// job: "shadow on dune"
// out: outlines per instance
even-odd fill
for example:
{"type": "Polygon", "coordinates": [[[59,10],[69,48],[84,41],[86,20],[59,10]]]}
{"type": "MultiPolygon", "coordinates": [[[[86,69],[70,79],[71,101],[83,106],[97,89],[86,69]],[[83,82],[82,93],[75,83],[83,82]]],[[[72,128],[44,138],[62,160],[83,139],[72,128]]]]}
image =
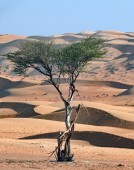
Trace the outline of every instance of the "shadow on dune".
{"type": "Polygon", "coordinates": [[[109,39],[106,41],[112,43],[112,41],[119,41],[117,40],[121,41],[124,41],[131,42],[130,39],[131,38],[112,38],[114,39],[109,39]]]}
{"type": "MultiPolygon", "coordinates": [[[[117,148],[121,148],[134,149],[134,140],[111,134],[102,132],[90,131],[92,132],[86,131],[81,132],[79,131],[75,131],[72,137],[72,139],[77,140],[81,140],[89,142],[92,145],[102,147],[108,147],[117,148]]],[[[50,138],[54,138],[54,139],[58,137],[59,132],[54,132],[52,133],[48,133],[35,135],[22,138],[20,139],[39,139],[50,138]]]]}
{"type": "MultiPolygon", "coordinates": [[[[83,86],[81,85],[88,86],[105,86],[121,89],[127,89],[132,87],[132,85],[122,83],[118,82],[110,81],[102,81],[88,80],[82,80],[78,79],[76,82],[76,86],[77,85],[83,86]]],[[[47,79],[46,82],[45,80],[42,84],[41,82],[41,85],[50,85],[47,79]]],[[[61,79],[60,83],[62,84],[67,83],[64,79],[61,79]]],[[[59,79],[55,78],[55,82],[58,82],[58,80],[59,79]]]]}
{"type": "Polygon", "coordinates": [[[77,80],[77,82],[75,82],[79,85],[83,85],[82,84],[90,86],[105,86],[121,89],[127,89],[132,87],[132,85],[130,85],[118,82],[110,81],[101,81],[87,80],[77,80]]]}
{"type": "Polygon", "coordinates": [[[128,42],[134,42],[134,39],[128,39],[128,42]]]}
{"type": "Polygon", "coordinates": [[[21,42],[25,42],[27,40],[22,39],[19,39],[15,40],[8,42],[0,44],[0,55],[2,55],[13,52],[17,51],[21,42]]]}
{"type": "Polygon", "coordinates": [[[9,118],[14,117],[26,118],[36,116],[41,114],[36,113],[34,110],[34,109],[36,106],[24,103],[12,102],[0,102],[0,108],[9,108],[14,110],[19,114],[14,115],[10,115],[10,117],[7,113],[7,115],[2,115],[2,113],[0,113],[0,118],[6,118],[11,117],[9,118]]]}
{"type": "Polygon", "coordinates": [[[83,39],[83,37],[77,37],[74,35],[75,36],[71,35],[64,35],[57,37],[53,37],[49,36],[51,37],[39,36],[30,36],[27,38],[32,39],[44,41],[54,41],[60,39],[64,39],[62,40],[67,41],[71,43],[77,41],[79,41],[83,39]]]}
{"type": "Polygon", "coordinates": [[[8,87],[13,85],[13,82],[12,81],[5,78],[0,77],[0,91],[7,88],[8,87]]]}
{"type": "Polygon", "coordinates": [[[124,58],[126,60],[121,63],[123,64],[127,62],[130,62],[134,60],[134,54],[132,53],[133,54],[129,54],[123,53],[125,54],[122,54],[116,57],[114,60],[116,60],[124,58]]]}
{"type": "Polygon", "coordinates": [[[43,41],[54,41],[55,39],[56,38],[52,37],[47,36],[49,37],[41,36],[30,36],[26,38],[31,39],[43,41]]]}
{"type": "Polygon", "coordinates": [[[124,61],[126,62],[131,61],[134,59],[134,54],[133,56],[134,52],[134,45],[119,44],[116,44],[108,43],[108,46],[110,46],[116,49],[122,51],[120,52],[124,53],[119,56],[115,58],[117,59],[124,58],[128,58],[124,61]]]}
{"type": "Polygon", "coordinates": [[[32,86],[37,85],[36,83],[32,83],[23,81],[18,81],[14,82],[5,78],[0,77],[0,90],[8,89],[13,88],[23,88],[32,86]]]}
{"type": "Polygon", "coordinates": [[[37,85],[36,83],[32,83],[23,81],[18,81],[14,82],[5,78],[0,77],[0,98],[7,97],[5,96],[10,96],[11,95],[9,91],[7,90],[9,89],[20,88],[21,89],[22,88],[29,87],[37,85]]]}
{"type": "MultiPolygon", "coordinates": [[[[77,119],[76,123],[92,125],[99,126],[105,126],[114,127],[130,129],[134,129],[134,122],[128,121],[121,119],[118,118],[114,116],[109,113],[99,109],[93,108],[91,108],[87,107],[85,111],[85,108],[81,108],[79,115],[77,119]]],[[[60,110],[53,112],[49,114],[37,116],[34,118],[43,119],[58,121],[64,121],[65,119],[65,113],[63,109],[61,110],[60,110]]],[[[73,118],[73,113],[72,116],[73,118]]]]}
{"type": "Polygon", "coordinates": [[[11,94],[9,91],[5,90],[0,90],[0,98],[7,97],[5,96],[10,96],[11,94]]]}
{"type": "Polygon", "coordinates": [[[109,47],[110,46],[111,46],[116,49],[121,51],[123,53],[128,53],[129,52],[134,53],[134,45],[121,44],[117,44],[107,43],[109,47]]]}
{"type": "Polygon", "coordinates": [[[66,41],[70,42],[70,43],[78,41],[80,41],[84,38],[82,37],[78,37],[71,35],[65,35],[60,38],[64,39],[66,41]]]}
{"type": "MultiPolygon", "coordinates": [[[[50,85],[49,80],[50,79],[46,80],[42,83],[39,85],[50,85]]],[[[60,84],[63,84],[68,82],[64,80],[66,79],[60,79],[60,84]]],[[[57,84],[58,82],[58,78],[54,78],[54,80],[57,84]]]]}
{"type": "Polygon", "coordinates": [[[127,54],[125,53],[124,55],[124,53],[120,55],[114,58],[116,59],[113,60],[116,60],[124,58],[128,58],[130,55],[131,54],[127,54]]]}
{"type": "Polygon", "coordinates": [[[134,96],[134,86],[130,88],[121,93],[116,96],[118,97],[119,96],[123,96],[130,95],[134,96]]]}

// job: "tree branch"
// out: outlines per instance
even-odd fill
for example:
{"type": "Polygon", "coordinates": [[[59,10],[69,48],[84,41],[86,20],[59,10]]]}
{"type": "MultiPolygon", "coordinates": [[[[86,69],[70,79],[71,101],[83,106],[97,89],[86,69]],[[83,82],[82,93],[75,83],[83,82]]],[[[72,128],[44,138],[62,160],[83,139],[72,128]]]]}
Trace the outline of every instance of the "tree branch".
{"type": "Polygon", "coordinates": [[[54,82],[52,74],[50,72],[50,79],[51,83],[56,89],[60,95],[61,100],[65,103],[66,101],[63,96],[62,92],[60,90],[58,85],[54,82]]]}
{"type": "Polygon", "coordinates": [[[30,64],[30,66],[44,75],[48,77],[50,77],[50,74],[48,74],[44,72],[38,67],[32,64],[30,64]]]}

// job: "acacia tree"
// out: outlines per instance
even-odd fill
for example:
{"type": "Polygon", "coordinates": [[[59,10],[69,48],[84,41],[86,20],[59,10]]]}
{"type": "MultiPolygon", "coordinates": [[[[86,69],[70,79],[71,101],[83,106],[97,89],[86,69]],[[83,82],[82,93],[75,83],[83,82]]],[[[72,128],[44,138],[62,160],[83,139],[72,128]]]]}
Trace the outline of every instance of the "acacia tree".
{"type": "MultiPolygon", "coordinates": [[[[18,52],[10,53],[6,55],[14,64],[15,68],[15,72],[21,75],[26,75],[28,68],[33,68],[48,78],[48,82],[55,87],[60,96],[60,97],[64,104],[65,108],[65,114],[66,114],[65,118],[66,132],[61,134],[58,139],[58,145],[56,153],[57,153],[57,160],[60,161],[66,160],[71,160],[73,156],[70,152],[70,141],[74,126],[74,122],[76,118],[71,123],[71,115],[73,110],[71,106],[71,102],[76,91],[75,83],[80,73],[89,61],[93,60],[93,59],[101,57],[106,53],[104,39],[97,36],[90,36],[90,37],[79,42],[76,42],[63,48],[58,48],[52,43],[40,41],[28,41],[21,43],[18,52]],[[63,78],[68,84],[68,96],[64,95],[61,89],[61,81],[63,78]],[[65,141],[65,145],[63,150],[61,150],[61,146],[64,139],[65,141]]],[[[78,113],[80,107],[79,105],[76,111],[78,113]]]]}

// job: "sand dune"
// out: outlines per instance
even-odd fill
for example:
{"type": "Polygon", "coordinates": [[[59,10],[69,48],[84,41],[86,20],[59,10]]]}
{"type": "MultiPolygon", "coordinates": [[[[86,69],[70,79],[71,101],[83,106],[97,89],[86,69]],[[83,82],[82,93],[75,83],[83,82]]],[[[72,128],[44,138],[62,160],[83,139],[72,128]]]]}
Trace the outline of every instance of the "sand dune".
{"type": "Polygon", "coordinates": [[[36,106],[24,103],[22,103],[16,102],[18,103],[12,102],[0,102],[0,118],[4,118],[8,117],[6,118],[13,117],[11,118],[16,117],[22,117],[26,118],[27,117],[31,117],[39,115],[39,114],[34,111],[34,107],[36,106]]]}
{"type": "MultiPolygon", "coordinates": [[[[116,169],[123,170],[130,169],[134,169],[133,158],[134,160],[134,85],[134,56],[134,33],[130,32],[126,33],[117,31],[98,31],[94,32],[88,31],[77,33],[68,33],[50,36],[31,36],[27,37],[12,35],[0,35],[0,107],[0,168],[10,168],[10,167],[18,169],[21,167],[39,169],[45,169],[57,167],[57,169],[90,169],[104,170],[109,169],[111,170],[116,169]],[[55,164],[54,159],[55,161],[54,155],[49,162],[48,160],[48,153],[54,150],[57,145],[56,139],[60,131],[65,131],[65,116],[64,105],[61,101],[59,95],[53,86],[49,85],[46,78],[45,78],[32,69],[30,69],[26,78],[16,76],[13,72],[13,65],[2,54],[16,51],[21,41],[32,40],[53,41],[57,46],[64,46],[80,40],[97,32],[102,37],[106,39],[107,48],[108,52],[106,56],[102,58],[88,63],[87,72],[81,73],[76,83],[76,89],[80,92],[75,94],[72,104],[74,109],[78,104],[82,104],[82,106],[75,125],[75,131],[72,138],[72,152],[76,153],[74,164],[55,164]],[[116,166],[121,164],[125,166],[116,166]],[[87,161],[90,163],[87,165],[87,161]],[[81,162],[81,160],[86,162],[81,162]]],[[[65,97],[67,96],[68,83],[61,79],[61,88],[65,97]]]]}
{"type": "MultiPolygon", "coordinates": [[[[76,140],[83,140],[88,142],[92,145],[101,147],[105,147],[120,148],[134,149],[134,140],[111,134],[100,132],[84,131],[78,132],[80,131],[75,131],[75,132],[72,138],[76,140]],[[101,141],[99,140],[102,139],[101,141]]],[[[23,138],[21,139],[34,139],[51,138],[51,139],[54,138],[54,139],[58,136],[58,132],[51,132],[53,133],[48,133],[36,135],[30,136],[23,138]]]]}
{"type": "Polygon", "coordinates": [[[1,91],[2,89],[17,88],[24,88],[30,86],[36,85],[36,83],[24,81],[12,81],[6,78],[0,77],[0,87],[1,91]]]}
{"type": "Polygon", "coordinates": [[[130,95],[134,96],[134,87],[131,87],[131,88],[118,95],[119,96],[130,95]]]}
{"type": "Polygon", "coordinates": [[[12,117],[10,118],[17,117],[18,113],[14,110],[10,108],[0,108],[0,118],[8,118],[12,117]]]}
{"type": "MultiPolygon", "coordinates": [[[[46,114],[44,115],[49,114],[50,114],[50,113],[60,109],[61,108],[55,107],[54,107],[46,105],[40,105],[34,108],[34,110],[35,112],[40,114],[42,115],[46,114]]],[[[37,118],[37,116],[33,117],[36,118],[37,118]]],[[[54,120],[54,119],[53,118],[53,120],[54,120]]]]}
{"type": "Polygon", "coordinates": [[[97,33],[93,31],[83,31],[79,33],[76,33],[76,35],[84,36],[87,37],[91,35],[97,33]]]}
{"type": "Polygon", "coordinates": [[[0,89],[5,88],[7,87],[5,86],[8,86],[12,84],[12,81],[9,80],[5,78],[0,77],[0,89]]]}
{"type": "Polygon", "coordinates": [[[3,55],[8,53],[17,51],[20,43],[24,41],[23,39],[16,39],[18,40],[14,40],[6,43],[0,44],[0,54],[3,55]]]}
{"type": "Polygon", "coordinates": [[[116,88],[123,89],[127,89],[133,87],[132,85],[122,83],[118,82],[110,81],[97,81],[93,80],[95,81],[91,80],[82,80],[78,79],[76,83],[78,85],[84,86],[82,85],[87,86],[103,86],[116,88]]]}
{"type": "MultiPolygon", "coordinates": [[[[91,80],[104,80],[109,81],[107,80],[133,83],[134,80],[132,75],[134,63],[133,64],[134,43],[133,45],[134,40],[133,36],[129,36],[134,34],[132,33],[126,33],[115,31],[102,31],[90,32],[86,31],[88,32],[75,33],[61,34],[53,36],[46,37],[44,36],[31,36],[26,38],[32,40],[34,39],[46,41],[53,41],[58,45],[70,44],[70,43],[78,41],[88,36],[97,32],[98,32],[98,34],[107,39],[108,50],[109,52],[105,57],[97,62],[91,62],[91,63],[88,67],[88,74],[81,74],[82,77],[87,77],[91,80]],[[103,62],[103,65],[99,64],[103,62]],[[98,67],[100,71],[98,73],[98,67]],[[130,82],[130,78],[131,76],[131,80],[130,82]]],[[[0,45],[0,54],[4,54],[8,52],[12,52],[18,49],[17,47],[20,42],[20,41],[24,41],[24,39],[15,39],[15,40],[1,44],[0,45]]],[[[34,77],[35,76],[42,76],[34,72],[32,74],[32,69],[30,76],[34,77]]],[[[11,68],[10,67],[6,74],[9,75],[11,74],[11,68]]],[[[2,62],[5,63],[7,62],[5,58],[2,57],[2,62]]],[[[6,35],[9,36],[10,38],[10,35],[6,35]]],[[[8,64],[5,65],[9,65],[9,62],[8,64]]]]}
{"type": "Polygon", "coordinates": [[[106,31],[102,30],[104,31],[97,31],[101,34],[105,34],[109,33],[107,34],[120,35],[124,35],[126,33],[114,30],[104,30],[106,31]]]}
{"type": "Polygon", "coordinates": [[[28,37],[28,39],[32,39],[37,40],[46,41],[50,42],[48,41],[52,41],[56,44],[70,44],[70,43],[82,40],[84,37],[79,35],[67,35],[69,34],[65,35],[53,36],[49,37],[37,36],[32,36],[28,37]]]}
{"type": "Polygon", "coordinates": [[[3,34],[5,35],[0,35],[0,43],[5,43],[15,40],[20,39],[24,39],[27,37],[25,36],[13,35],[7,34],[3,34]]]}
{"type": "MultiPolygon", "coordinates": [[[[114,127],[127,128],[134,129],[134,119],[133,108],[128,108],[128,111],[126,106],[126,108],[125,108],[114,106],[100,104],[94,103],[89,103],[85,102],[84,105],[84,107],[81,108],[79,115],[77,119],[77,123],[87,124],[91,125],[102,126],[109,126],[114,127]],[[86,107],[85,109],[85,106],[90,106],[91,107],[86,107]]],[[[64,121],[65,119],[65,112],[63,109],[59,110],[57,110],[54,107],[55,111],[52,113],[36,116],[36,118],[43,119],[51,120],[64,121]]],[[[77,105],[78,102],[75,102],[74,105],[77,105]]],[[[41,111],[40,112],[41,114],[41,111]]],[[[72,116],[73,118],[73,115],[72,116]]]]}
{"type": "MultiPolygon", "coordinates": [[[[19,119],[13,118],[11,119],[5,119],[1,120],[0,129],[0,142],[1,146],[0,150],[1,160],[1,167],[14,167],[18,169],[19,167],[28,168],[34,167],[34,169],[40,168],[41,169],[45,168],[45,169],[57,167],[59,169],[64,167],[65,163],[58,164],[54,162],[54,156],[48,159],[49,154],[53,149],[56,145],[56,138],[59,132],[57,131],[64,129],[64,123],[58,123],[60,122],[32,119],[19,119]]],[[[112,169],[117,167],[121,161],[124,165],[125,163],[125,168],[129,168],[133,169],[133,140],[134,138],[132,130],[117,128],[102,127],[98,127],[96,132],[96,126],[78,125],[76,123],[76,133],[74,133],[72,143],[72,149],[75,154],[75,164],[71,163],[67,164],[66,169],[71,168],[75,169],[79,169],[85,168],[85,164],[83,159],[86,157],[86,166],[88,161],[90,166],[93,166],[102,170],[103,168],[107,169],[112,169]],[[107,165],[104,166],[106,160],[107,158],[107,165]],[[79,160],[83,160],[82,162],[79,160]]]]}
{"type": "MultiPolygon", "coordinates": [[[[26,118],[10,118],[6,119],[1,119],[0,130],[0,132],[4,132],[2,131],[5,130],[5,133],[0,133],[0,135],[13,139],[18,138],[24,138],[30,136],[38,135],[42,134],[47,135],[47,133],[55,132],[55,136],[57,135],[58,131],[63,130],[64,130],[65,126],[66,125],[62,122],[45,120],[36,119],[26,118]],[[6,129],[3,129],[3,127],[6,127],[6,129]],[[7,132],[11,131],[10,132],[10,133],[7,132]]],[[[134,137],[133,130],[129,129],[116,128],[112,127],[105,127],[103,126],[97,127],[98,131],[97,129],[96,131],[96,126],[88,125],[84,125],[76,124],[75,130],[78,131],[89,131],[93,132],[94,131],[103,132],[111,134],[118,136],[122,135],[125,138],[130,138],[134,139],[134,137]]],[[[47,138],[53,138],[53,136],[49,135],[51,136],[47,138]]],[[[33,138],[37,139],[36,137],[33,138]]]]}

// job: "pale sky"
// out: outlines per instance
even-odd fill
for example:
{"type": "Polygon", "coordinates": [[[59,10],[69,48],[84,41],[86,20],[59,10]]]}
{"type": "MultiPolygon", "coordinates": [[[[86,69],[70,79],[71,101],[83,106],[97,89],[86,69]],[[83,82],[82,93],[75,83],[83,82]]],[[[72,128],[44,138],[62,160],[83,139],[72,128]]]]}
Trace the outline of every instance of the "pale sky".
{"type": "Polygon", "coordinates": [[[50,35],[63,33],[87,31],[106,30],[115,30],[125,32],[134,32],[134,0],[0,0],[0,34],[7,34],[30,35],[50,35]]]}

